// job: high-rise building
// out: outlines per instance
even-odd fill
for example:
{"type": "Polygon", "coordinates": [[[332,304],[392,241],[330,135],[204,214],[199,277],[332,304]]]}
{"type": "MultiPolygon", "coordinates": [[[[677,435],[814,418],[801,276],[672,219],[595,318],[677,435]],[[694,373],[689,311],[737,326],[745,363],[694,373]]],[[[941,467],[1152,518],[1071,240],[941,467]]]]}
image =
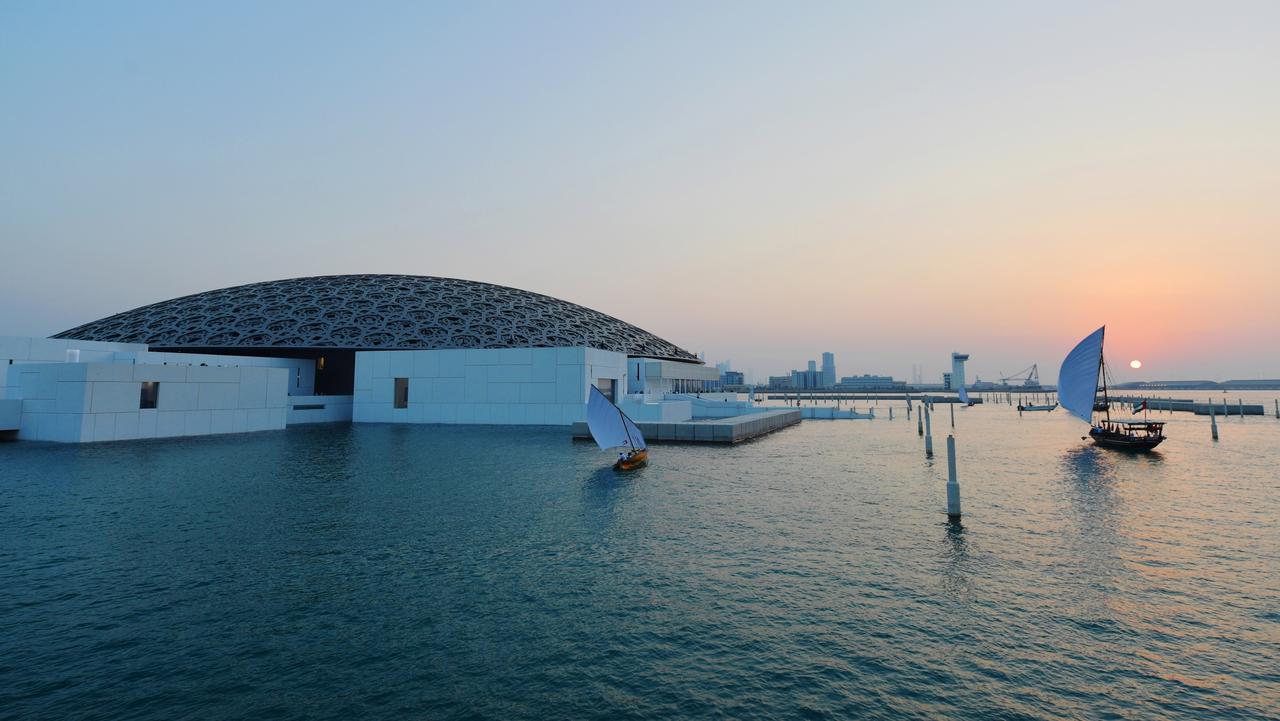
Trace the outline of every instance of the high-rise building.
{"type": "Polygon", "coordinates": [[[951,353],[952,367],[948,389],[955,390],[966,386],[964,363],[969,359],[969,355],[955,352],[951,353]]]}
{"type": "Polygon", "coordinates": [[[830,352],[824,352],[822,355],[822,384],[824,388],[833,388],[836,384],[836,371],[834,358],[834,354],[830,352]]]}

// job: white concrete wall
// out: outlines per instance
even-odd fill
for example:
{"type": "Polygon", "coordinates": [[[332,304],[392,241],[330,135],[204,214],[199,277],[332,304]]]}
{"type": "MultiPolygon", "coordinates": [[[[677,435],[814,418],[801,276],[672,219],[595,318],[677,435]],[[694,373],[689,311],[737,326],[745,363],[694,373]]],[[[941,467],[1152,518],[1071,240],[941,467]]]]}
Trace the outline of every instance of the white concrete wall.
{"type": "Polygon", "coordinates": [[[692,363],[645,358],[631,358],[628,362],[628,378],[633,392],[642,392],[648,395],[660,397],[664,394],[672,392],[676,385],[676,381],[685,380],[694,380],[708,382],[719,382],[721,372],[713,366],[692,363]]]}
{"type": "Polygon", "coordinates": [[[0,398],[19,398],[16,381],[11,385],[7,379],[6,367],[18,364],[43,363],[66,363],[68,350],[79,350],[79,362],[85,363],[98,362],[112,362],[117,353],[128,353],[145,352],[148,346],[144,344],[114,343],[13,336],[0,336],[0,398]]]}
{"type": "Polygon", "coordinates": [[[615,379],[615,391],[619,399],[626,393],[627,358],[626,354],[581,347],[568,348],[468,349],[409,351],[370,351],[357,353],[353,418],[354,422],[395,422],[410,423],[567,425],[584,420],[589,385],[602,378],[615,379]],[[409,378],[409,408],[393,408],[394,378],[409,378]]]}
{"type": "Polygon", "coordinates": [[[117,362],[128,362],[131,358],[135,363],[146,364],[195,365],[252,367],[283,368],[288,369],[288,394],[292,396],[309,396],[314,393],[315,361],[311,359],[202,354],[146,351],[127,357],[117,354],[117,362]]]}
{"type": "Polygon", "coordinates": [[[351,422],[353,412],[353,396],[345,395],[333,395],[331,396],[289,396],[287,405],[286,424],[291,426],[301,424],[343,422],[351,422]]]}
{"type": "Polygon", "coordinates": [[[660,400],[656,401],[646,400],[646,396],[642,394],[628,395],[619,406],[634,422],[647,422],[670,423],[690,421],[693,417],[692,405],[689,401],[681,400],[660,400]]]}
{"type": "Polygon", "coordinates": [[[12,365],[7,368],[10,384],[16,384],[23,402],[18,439],[81,442],[243,432],[284,428],[288,370],[282,368],[167,365],[134,365],[123,363],[41,363],[12,365]],[[159,382],[157,409],[140,409],[141,382],[159,382]]]}

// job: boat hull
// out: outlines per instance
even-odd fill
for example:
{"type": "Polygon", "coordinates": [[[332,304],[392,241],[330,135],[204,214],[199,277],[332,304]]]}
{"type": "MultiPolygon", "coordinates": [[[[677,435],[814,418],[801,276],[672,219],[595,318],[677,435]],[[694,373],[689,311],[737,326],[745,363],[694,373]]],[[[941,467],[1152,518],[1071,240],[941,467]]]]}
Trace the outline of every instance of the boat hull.
{"type": "Polygon", "coordinates": [[[1020,412],[1025,412],[1044,411],[1046,412],[1055,410],[1057,406],[1055,403],[1054,405],[1042,405],[1038,406],[1034,405],[1024,406],[1021,405],[1017,407],[1020,412]]]}
{"type": "Polygon", "coordinates": [[[621,471],[628,471],[640,468],[647,464],[648,455],[647,450],[640,450],[636,452],[624,459],[620,459],[614,464],[613,469],[621,471]]]}
{"type": "Polygon", "coordinates": [[[1140,452],[1150,451],[1159,445],[1165,439],[1163,435],[1153,436],[1134,436],[1122,433],[1094,429],[1088,434],[1095,444],[1102,447],[1121,450],[1140,452]]]}

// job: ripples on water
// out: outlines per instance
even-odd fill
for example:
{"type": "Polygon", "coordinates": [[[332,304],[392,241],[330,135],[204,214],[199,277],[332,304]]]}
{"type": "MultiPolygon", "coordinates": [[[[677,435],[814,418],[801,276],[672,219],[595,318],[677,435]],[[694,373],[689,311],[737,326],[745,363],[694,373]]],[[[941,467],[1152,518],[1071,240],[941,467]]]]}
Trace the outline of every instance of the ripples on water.
{"type": "MultiPolygon", "coordinates": [[[[554,429],[366,425],[317,427],[242,436],[79,446],[0,444],[0,718],[846,718],[1275,718],[1280,702],[1280,420],[1225,420],[1220,444],[1211,444],[1206,420],[1177,415],[1159,455],[1131,456],[1093,449],[1078,440],[1084,428],[1058,413],[1020,418],[1006,406],[958,410],[959,469],[966,513],[962,530],[945,523],[945,456],[926,461],[912,420],[814,421],[740,447],[658,446],[648,469],[623,477],[603,468],[611,457],[554,429]]],[[[939,405],[937,446],[944,450],[945,412],[939,405]]]]}

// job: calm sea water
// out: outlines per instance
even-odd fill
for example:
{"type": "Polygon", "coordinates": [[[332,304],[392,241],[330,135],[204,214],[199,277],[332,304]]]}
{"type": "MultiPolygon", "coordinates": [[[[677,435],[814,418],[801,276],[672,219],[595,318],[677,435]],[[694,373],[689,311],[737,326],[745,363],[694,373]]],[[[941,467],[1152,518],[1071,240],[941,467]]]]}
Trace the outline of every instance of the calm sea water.
{"type": "Polygon", "coordinates": [[[944,512],[946,407],[934,416],[938,457],[930,461],[899,401],[895,421],[814,421],[738,447],[658,446],[648,469],[623,477],[606,468],[611,456],[553,429],[367,425],[316,427],[242,436],[75,446],[0,444],[0,717],[29,719],[674,718],[1277,718],[1280,693],[1280,422],[1271,417],[1222,420],[1220,443],[1211,442],[1207,419],[1168,414],[1170,440],[1151,456],[1131,456],[1090,448],[1062,411],[1020,417],[1004,405],[956,411],[964,528],[948,527],[944,512]]]}

